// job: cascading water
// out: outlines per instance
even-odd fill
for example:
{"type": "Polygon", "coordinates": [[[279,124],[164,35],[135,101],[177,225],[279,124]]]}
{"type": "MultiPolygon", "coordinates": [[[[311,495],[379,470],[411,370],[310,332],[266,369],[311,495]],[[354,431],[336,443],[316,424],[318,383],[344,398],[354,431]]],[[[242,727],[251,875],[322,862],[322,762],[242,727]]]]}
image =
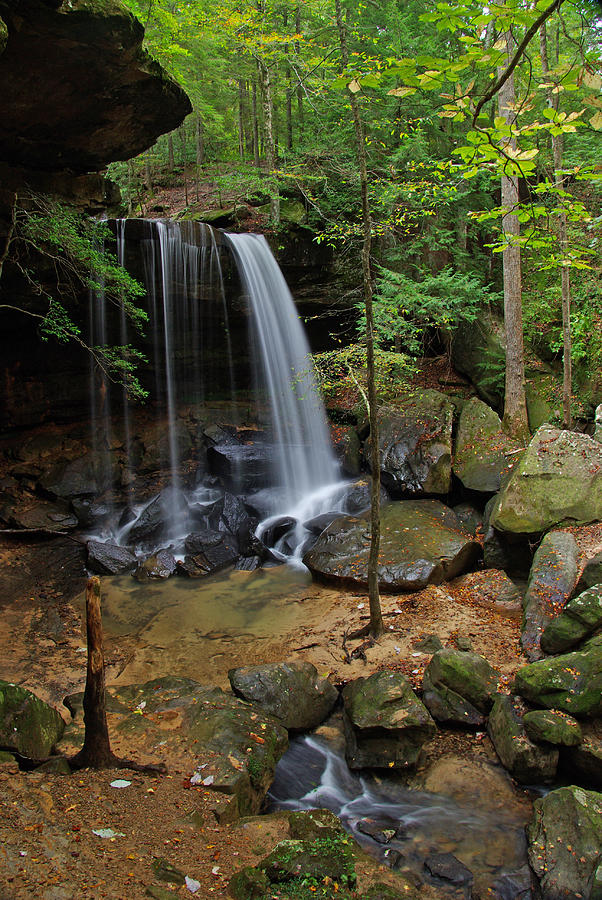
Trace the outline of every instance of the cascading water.
{"type": "MultiPolygon", "coordinates": [[[[206,400],[213,360],[218,358],[221,366],[221,393],[234,397],[235,379],[229,317],[233,287],[228,297],[222,264],[226,256],[234,260],[237,273],[233,302],[246,306],[253,375],[255,412],[270,408],[262,445],[269,456],[268,485],[245,481],[244,460],[258,451],[232,437],[227,488],[237,494],[254,495],[260,520],[259,537],[280,517],[286,516],[295,524],[276,548],[276,554],[291,558],[300,553],[308,533],[301,524],[316,515],[339,508],[342,491],[338,468],[330,443],[324,410],[313,379],[309,347],[290,292],[264,237],[256,235],[225,235],[197,222],[147,221],[136,223],[142,259],[141,269],[148,296],[149,338],[144,349],[149,358],[148,385],[163,433],[161,471],[169,476],[158,500],[164,525],[157,537],[156,546],[170,545],[177,554],[187,534],[201,527],[216,527],[201,513],[215,502],[216,487],[200,480],[193,484],[184,464],[187,451],[184,417],[194,418],[206,400]],[[224,385],[224,369],[230,384],[224,385]]],[[[97,406],[92,421],[98,421],[98,402],[115,416],[117,406],[123,405],[123,439],[127,473],[133,472],[138,461],[132,435],[130,407],[103,382],[96,394],[97,406]]],[[[135,547],[142,517],[148,518],[151,504],[137,503],[131,492],[131,512],[110,524],[101,537],[135,547]]],[[[95,344],[112,342],[101,297],[96,297],[91,340],[95,344]]],[[[116,222],[119,262],[128,260],[128,232],[131,220],[116,222]]],[[[127,325],[122,315],[118,332],[121,345],[128,342],[127,325]]]]}

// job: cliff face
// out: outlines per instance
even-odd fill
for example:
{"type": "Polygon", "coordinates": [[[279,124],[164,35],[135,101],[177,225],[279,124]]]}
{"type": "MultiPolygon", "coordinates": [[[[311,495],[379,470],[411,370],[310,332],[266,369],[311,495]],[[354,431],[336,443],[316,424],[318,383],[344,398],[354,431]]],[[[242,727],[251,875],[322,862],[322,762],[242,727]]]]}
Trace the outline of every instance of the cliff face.
{"type": "Polygon", "coordinates": [[[112,161],[133,157],[151,145],[159,135],[175,128],[191,110],[190,102],[182,90],[142,48],[143,26],[116,0],[0,0],[0,160],[12,167],[39,172],[68,172],[78,174],[97,171],[112,161]]]}

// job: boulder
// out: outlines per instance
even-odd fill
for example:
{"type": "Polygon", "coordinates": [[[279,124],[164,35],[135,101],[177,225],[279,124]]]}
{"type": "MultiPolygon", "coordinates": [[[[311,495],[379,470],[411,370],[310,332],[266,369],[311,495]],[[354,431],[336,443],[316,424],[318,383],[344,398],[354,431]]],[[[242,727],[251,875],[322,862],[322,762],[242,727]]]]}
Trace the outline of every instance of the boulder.
{"type": "MultiPolygon", "coordinates": [[[[480,555],[480,545],[461,528],[452,510],[435,500],[396,501],[386,505],[381,512],[381,538],[379,560],[379,585],[382,590],[392,592],[421,590],[428,584],[438,584],[457,576],[472,566],[480,555]]],[[[303,558],[305,565],[318,577],[344,585],[367,586],[367,567],[369,548],[369,522],[365,515],[359,518],[347,516],[338,518],[322,532],[314,546],[303,558]]]]}
{"type": "Polygon", "coordinates": [[[88,541],[86,545],[87,553],[87,566],[90,571],[99,574],[115,575],[134,571],[138,565],[138,558],[126,548],[112,544],[95,541],[88,541]]]}
{"type": "MultiPolygon", "coordinates": [[[[102,474],[97,470],[93,456],[89,454],[71,461],[64,461],[55,465],[39,479],[38,486],[43,493],[55,499],[67,499],[96,496],[104,486],[102,474]]],[[[103,479],[108,483],[109,478],[103,479]]]]}
{"type": "Polygon", "coordinates": [[[6,504],[2,517],[9,527],[14,528],[58,533],[71,531],[78,527],[78,521],[75,515],[71,512],[69,504],[65,501],[53,501],[30,495],[22,495],[19,499],[6,504]]]}
{"type": "MultiPolygon", "coordinates": [[[[450,488],[451,476],[452,429],[454,406],[446,396],[436,391],[426,390],[418,396],[409,398],[404,403],[402,409],[384,408],[379,411],[379,443],[381,459],[381,480],[390,495],[394,497],[429,494],[447,494],[450,488]]],[[[364,448],[365,462],[370,466],[370,438],[364,448]]]]}
{"type": "Polygon", "coordinates": [[[602,550],[586,562],[577,586],[577,591],[581,591],[598,584],[602,584],[602,550]]]}
{"type": "Polygon", "coordinates": [[[143,684],[109,689],[112,704],[124,711],[115,731],[126,735],[132,730],[145,735],[148,743],[159,744],[176,752],[183,747],[193,751],[200,763],[190,782],[229,797],[234,808],[230,810],[230,819],[258,812],[273,778],[276,764],[288,747],[287,731],[270,716],[218,688],[200,684],[192,679],[166,676],[143,684]],[[138,714],[143,703],[145,716],[138,714]]]}
{"type": "Polygon", "coordinates": [[[565,532],[551,532],[545,535],[534,557],[531,569],[526,593],[523,602],[523,617],[521,639],[521,645],[529,661],[541,658],[543,653],[540,643],[542,632],[566,604],[575,589],[578,577],[578,562],[579,550],[572,534],[565,532]]]}
{"type": "Polygon", "coordinates": [[[527,830],[529,863],[539,882],[539,894],[543,900],[584,900],[588,898],[595,900],[602,894],[602,794],[574,786],[568,786],[553,791],[535,801],[532,821],[527,830]]]}
{"type": "Polygon", "coordinates": [[[56,710],[27,690],[15,684],[0,680],[0,748],[13,751],[26,758],[40,760],[48,757],[54,747],[61,737],[65,726],[63,719],[56,710]]]}
{"type": "Polygon", "coordinates": [[[241,552],[247,551],[255,529],[257,525],[257,519],[251,517],[248,512],[242,500],[238,497],[226,491],[223,498],[220,526],[235,537],[241,552]]]}
{"type": "Polygon", "coordinates": [[[562,653],[576,647],[590,635],[602,629],[602,583],[590,588],[568,602],[561,613],[547,625],[541,637],[541,647],[544,652],[550,654],[562,653]]]}
{"type": "Polygon", "coordinates": [[[170,487],[165,489],[145,506],[131,526],[127,534],[129,544],[152,543],[166,533],[168,523],[174,521],[174,519],[181,520],[183,527],[188,520],[189,514],[189,506],[185,493],[177,488],[170,487]]]}
{"type": "Polygon", "coordinates": [[[243,490],[248,491],[264,487],[272,482],[275,468],[275,449],[272,445],[262,441],[247,445],[236,443],[220,444],[207,449],[207,458],[210,472],[221,477],[235,491],[243,490]]]}
{"type": "Polygon", "coordinates": [[[454,590],[459,589],[463,597],[469,597],[471,602],[514,616],[522,614],[522,596],[521,592],[510,578],[501,570],[488,568],[461,576],[452,583],[454,590]]]}
{"type": "Polygon", "coordinates": [[[458,519],[462,527],[471,534],[475,536],[483,530],[483,514],[475,507],[469,503],[465,502],[457,505],[452,508],[458,519]]]}
{"type": "Polygon", "coordinates": [[[360,441],[356,430],[353,426],[345,425],[337,425],[330,422],[330,433],[335,453],[344,474],[351,477],[358,476],[360,472],[360,441]]]}
{"type": "Polygon", "coordinates": [[[200,577],[215,573],[235,563],[239,556],[235,539],[227,534],[206,529],[189,535],[185,541],[185,556],[183,562],[178,562],[178,572],[192,577],[200,577]]]}
{"type": "Polygon", "coordinates": [[[583,737],[579,723],[573,718],[565,713],[551,710],[532,710],[523,715],[523,724],[529,737],[536,742],[552,744],[556,746],[574,747],[579,745],[583,737]]]}
{"type": "Polygon", "coordinates": [[[277,518],[268,525],[261,533],[261,539],[267,548],[274,547],[279,540],[297,525],[297,519],[287,516],[283,516],[277,518]]]}
{"type": "Polygon", "coordinates": [[[428,711],[415,695],[407,678],[401,674],[385,671],[380,671],[366,678],[360,678],[347,684],[343,691],[346,746],[346,759],[350,768],[359,769],[364,767],[394,769],[405,769],[416,764],[423,745],[435,735],[436,726],[428,711]]]}
{"type": "Polygon", "coordinates": [[[454,451],[453,470],[455,474],[466,488],[483,492],[496,492],[500,489],[502,478],[509,473],[518,460],[517,444],[508,437],[503,430],[501,420],[491,407],[477,398],[473,398],[464,403],[459,419],[454,451]]]}
{"type": "Polygon", "coordinates": [[[453,365],[456,370],[470,379],[482,399],[497,410],[502,410],[504,398],[504,375],[506,360],[504,326],[501,320],[487,315],[471,322],[461,322],[454,332],[451,348],[453,365]]]}
{"type": "Polygon", "coordinates": [[[243,699],[259,706],[279,721],[290,731],[305,731],[313,729],[329,715],[338,698],[338,690],[325,678],[319,677],[315,666],[308,662],[292,662],[288,663],[278,663],[232,669],[228,673],[230,683],[235,694],[243,699]]]}
{"type": "Polygon", "coordinates": [[[446,853],[433,854],[426,858],[424,865],[428,872],[437,879],[448,883],[457,888],[462,888],[469,892],[474,879],[472,872],[451,853],[445,852],[446,853]]]}
{"type": "Polygon", "coordinates": [[[482,726],[493,704],[499,677],[499,673],[481,656],[475,653],[445,648],[434,653],[423,674],[423,701],[436,721],[467,726],[482,726]]]}
{"type": "Polygon", "coordinates": [[[144,33],[143,25],[117,0],[72,0],[68,3],[22,0],[18,4],[0,2],[0,11],[8,32],[6,46],[0,58],[0,78],[5,108],[0,146],[0,159],[18,166],[45,171],[69,170],[73,173],[97,172],[113,161],[133,158],[153,144],[158,136],[177,127],[192,109],[184,92],[142,48],[144,33]]]}
{"type": "Polygon", "coordinates": [[[265,873],[271,884],[279,884],[296,879],[315,879],[321,882],[328,878],[331,882],[345,883],[351,886],[355,883],[355,871],[352,852],[352,839],[346,835],[335,839],[306,841],[289,839],[281,841],[257,867],[265,873]]]}
{"type": "Polygon", "coordinates": [[[594,645],[589,649],[570,653],[537,661],[518,670],[515,677],[515,690],[530,703],[540,708],[557,709],[576,717],[593,717],[602,715],[602,645],[594,645]]]}
{"type": "Polygon", "coordinates": [[[334,813],[327,809],[312,809],[308,810],[293,810],[288,813],[289,831],[290,838],[302,840],[310,840],[330,838],[335,839],[345,837],[347,834],[340,820],[334,813]]]}
{"type": "Polygon", "coordinates": [[[333,511],[324,513],[302,523],[304,528],[308,530],[312,534],[316,536],[320,535],[333,521],[341,515],[340,511],[333,511]]]}
{"type": "MultiPolygon", "coordinates": [[[[364,477],[348,484],[344,489],[341,499],[341,505],[345,512],[351,515],[356,515],[365,511],[370,507],[371,499],[371,478],[364,477]]],[[[388,502],[389,496],[385,489],[381,484],[380,496],[381,506],[388,502]]]]}
{"type": "Polygon", "coordinates": [[[580,524],[602,520],[602,445],[587,435],[557,429],[544,424],[537,431],[503,489],[499,492],[489,523],[498,530],[519,533],[540,533],[560,524],[580,524]]]}
{"type": "Polygon", "coordinates": [[[517,698],[508,695],[498,694],[490,714],[488,724],[488,732],[498,756],[504,766],[517,781],[524,784],[532,784],[546,782],[552,779],[556,773],[559,759],[559,751],[555,747],[539,745],[531,741],[523,724],[521,704],[517,698]]]}

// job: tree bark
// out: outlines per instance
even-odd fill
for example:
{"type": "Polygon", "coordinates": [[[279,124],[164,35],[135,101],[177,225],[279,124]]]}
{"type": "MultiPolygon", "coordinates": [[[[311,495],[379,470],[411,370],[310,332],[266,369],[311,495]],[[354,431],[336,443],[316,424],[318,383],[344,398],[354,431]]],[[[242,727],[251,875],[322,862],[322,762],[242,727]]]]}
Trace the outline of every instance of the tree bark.
{"type": "MultiPolygon", "coordinates": [[[[563,423],[565,428],[570,428],[572,424],[571,402],[572,398],[572,358],[570,270],[564,263],[561,267],[562,322],[563,338],[563,423]]],[[[562,172],[563,164],[563,135],[551,135],[554,171],[554,183],[558,192],[557,201],[561,207],[558,216],[557,226],[560,250],[564,262],[568,250],[567,220],[566,213],[560,193],[563,189],[565,180],[562,172]]],[[[540,31],[540,54],[543,76],[547,84],[550,84],[550,72],[548,59],[547,36],[546,25],[542,24],[540,31]]],[[[546,96],[549,107],[557,111],[559,104],[559,93],[554,94],[551,86],[546,88],[546,96]]]]}
{"type": "Polygon", "coordinates": [[[245,145],[244,140],[244,88],[242,79],[238,79],[238,125],[239,147],[239,156],[242,161],[244,158],[245,145]]]}
{"type": "MultiPolygon", "coordinates": [[[[273,108],[271,88],[270,70],[263,60],[258,57],[257,64],[262,100],[263,112],[264,154],[267,174],[271,176],[274,172],[275,166],[275,148],[273,126],[273,108]]],[[[271,190],[270,209],[270,221],[276,228],[280,225],[280,199],[277,187],[271,190]]]]}
{"type": "MultiPolygon", "coordinates": [[[[370,615],[370,636],[377,639],[384,631],[378,581],[378,565],[380,545],[380,462],[378,416],[374,354],[373,288],[370,257],[371,253],[371,214],[369,202],[367,166],[363,125],[356,94],[349,92],[355,135],[356,151],[359,169],[361,194],[363,237],[361,258],[364,305],[366,320],[366,357],[368,408],[371,448],[371,481],[370,544],[368,564],[368,588],[370,615]]],[[[341,0],[335,0],[335,9],[341,49],[341,60],[345,68],[348,64],[349,58],[347,42],[347,28],[342,13],[341,0]]]]}
{"type": "MultiPolygon", "coordinates": [[[[518,217],[519,197],[519,184],[517,176],[503,174],[501,180],[502,229],[506,244],[503,251],[504,315],[506,338],[506,366],[505,379],[504,424],[509,432],[518,436],[527,436],[528,424],[525,391],[524,354],[522,310],[521,257],[517,241],[520,236],[520,226],[518,217]]],[[[515,96],[514,77],[512,73],[503,83],[498,94],[498,112],[511,127],[517,117],[514,108],[515,96]]],[[[508,31],[505,36],[508,60],[510,60],[514,46],[512,34],[508,31]]],[[[513,138],[509,143],[512,149],[516,149],[516,142],[513,138]]]]}
{"type": "MultiPolygon", "coordinates": [[[[297,113],[299,132],[303,132],[304,118],[303,94],[302,85],[298,84],[296,91],[297,97],[297,113]]],[[[299,3],[296,8],[295,29],[297,34],[301,34],[301,7],[299,3]]],[[[298,56],[300,52],[300,46],[299,41],[295,41],[295,51],[298,56]]]]}
{"type": "Polygon", "coordinates": [[[84,745],[72,762],[77,767],[105,768],[118,765],[118,761],[111,750],[106,715],[104,658],[100,598],[100,580],[98,576],[93,576],[88,581],[86,587],[87,657],[87,673],[83,704],[85,732],[84,745]]]}
{"type": "Polygon", "coordinates": [[[253,81],[252,88],[252,103],[253,149],[254,165],[258,170],[260,166],[259,135],[259,123],[257,101],[257,85],[255,81],[253,81]]]}
{"type": "Polygon", "coordinates": [[[171,133],[168,136],[168,172],[173,173],[175,166],[175,159],[173,141],[173,137],[171,133]]]}

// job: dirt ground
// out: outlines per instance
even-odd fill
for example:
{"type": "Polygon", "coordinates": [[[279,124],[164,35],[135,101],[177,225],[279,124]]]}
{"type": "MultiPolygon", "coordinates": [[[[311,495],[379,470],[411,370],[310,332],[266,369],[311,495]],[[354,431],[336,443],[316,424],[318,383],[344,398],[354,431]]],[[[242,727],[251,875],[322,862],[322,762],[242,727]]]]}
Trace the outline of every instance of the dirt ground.
{"type": "MultiPolygon", "coordinates": [[[[194,760],[184,752],[165,761],[169,774],[152,777],[124,771],[83,771],[72,776],[19,771],[15,763],[0,763],[0,900],[40,897],[49,900],[86,897],[135,900],[148,896],[149,885],[174,890],[174,896],[191,896],[187,886],[170,886],[158,879],[152,862],[161,856],[200,885],[194,896],[226,898],[228,879],[239,867],[257,862],[285,832],[285,824],[256,820],[245,825],[219,825],[211,811],[216,796],[202,787],[189,785],[194,760]],[[114,837],[101,837],[93,831],[113,829],[114,837]],[[110,786],[118,778],[131,782],[124,788],[110,786]]],[[[499,670],[502,690],[524,660],[518,648],[519,624],[516,612],[487,607],[479,593],[461,584],[430,587],[418,594],[382,596],[386,634],[359,658],[345,661],[362,640],[351,640],[348,633],[367,622],[367,598],[360,593],[340,592],[300,578],[259,610],[258,624],[236,623],[231,628],[191,629],[185,615],[192,597],[184,596],[181,606],[153,607],[151,586],[145,594],[149,607],[136,632],[120,624],[111,606],[126,596],[106,580],[108,619],[106,650],[108,683],[131,683],[166,674],[185,675],[225,687],[230,666],[282,660],[310,660],[337,685],[385,666],[407,673],[417,687],[430,655],[415,648],[417,640],[435,634],[445,646],[466,639],[499,670]],[[173,624],[182,610],[184,634],[173,624]]],[[[68,720],[62,698],[84,687],[86,658],[80,599],[85,580],[68,576],[71,545],[1,542],[0,555],[3,588],[0,597],[0,677],[22,684],[56,705],[68,720]]],[[[452,749],[465,756],[491,751],[487,738],[440,733],[426,749],[430,760],[452,749]]],[[[141,762],[153,761],[147,748],[113,733],[113,751],[141,762]]],[[[584,558],[602,547],[602,525],[576,530],[584,558]]],[[[394,877],[366,857],[358,866],[359,886],[394,877]]],[[[231,575],[216,581],[214,607],[232,588],[231,575]]]]}

